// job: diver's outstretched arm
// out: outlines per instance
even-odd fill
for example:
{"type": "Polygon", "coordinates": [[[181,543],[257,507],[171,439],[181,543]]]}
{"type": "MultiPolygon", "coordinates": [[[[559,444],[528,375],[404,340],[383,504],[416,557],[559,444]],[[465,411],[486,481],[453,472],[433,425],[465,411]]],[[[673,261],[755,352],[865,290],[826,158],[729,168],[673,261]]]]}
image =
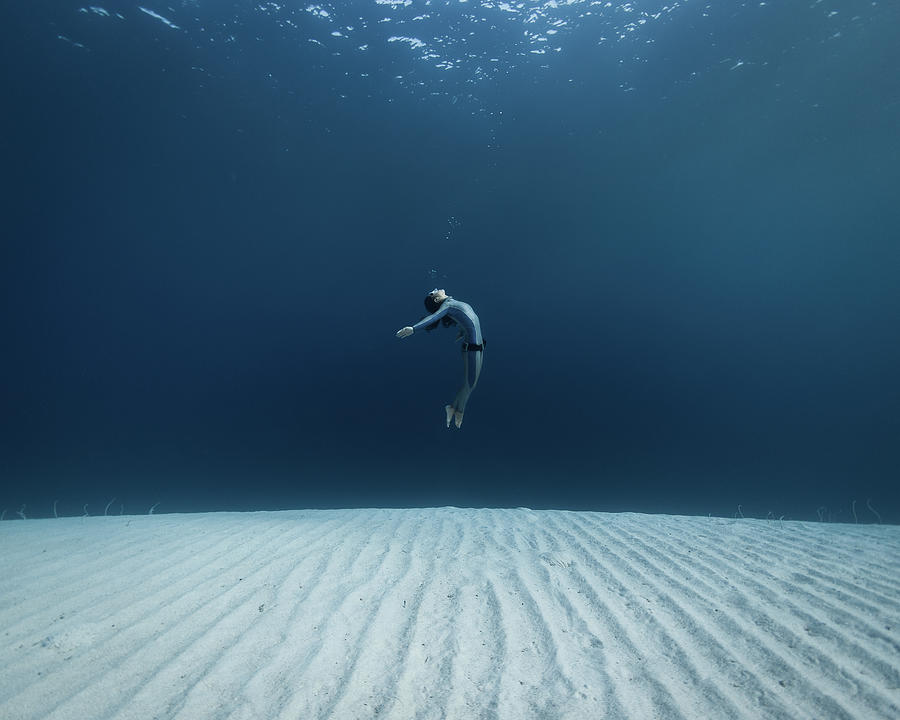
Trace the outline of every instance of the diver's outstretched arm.
{"type": "MultiPolygon", "coordinates": [[[[411,329],[413,331],[418,331],[424,329],[446,316],[451,307],[451,303],[445,300],[437,311],[419,320],[411,329]]],[[[449,301],[452,298],[448,298],[449,301]]]]}

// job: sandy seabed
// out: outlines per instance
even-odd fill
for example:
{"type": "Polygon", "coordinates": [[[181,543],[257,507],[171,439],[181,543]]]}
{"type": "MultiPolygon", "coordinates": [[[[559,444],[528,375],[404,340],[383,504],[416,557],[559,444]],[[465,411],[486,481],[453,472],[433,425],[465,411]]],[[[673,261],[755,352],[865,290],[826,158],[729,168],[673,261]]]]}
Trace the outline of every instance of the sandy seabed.
{"type": "Polygon", "coordinates": [[[376,718],[502,718],[755,719],[900,718],[900,527],[553,511],[437,509],[377,509],[17,520],[0,522],[0,720],[206,719],[298,720],[376,718]]]}

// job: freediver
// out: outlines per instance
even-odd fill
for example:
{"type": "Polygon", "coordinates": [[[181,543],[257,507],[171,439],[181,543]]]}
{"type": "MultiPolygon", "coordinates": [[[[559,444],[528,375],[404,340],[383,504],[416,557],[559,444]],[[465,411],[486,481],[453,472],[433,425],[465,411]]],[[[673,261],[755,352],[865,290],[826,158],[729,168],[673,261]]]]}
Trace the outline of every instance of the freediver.
{"type": "Polygon", "coordinates": [[[429,314],[413,326],[405,326],[396,333],[397,338],[405,338],[422,329],[430,331],[441,324],[445,327],[455,325],[459,327],[458,340],[462,340],[462,354],[464,370],[463,381],[452,404],[445,406],[447,428],[452,420],[458,430],[461,426],[467,402],[477,383],[481,370],[485,342],[482,336],[479,319],[471,306],[447,295],[444,289],[434,289],[425,297],[424,304],[429,314]]]}

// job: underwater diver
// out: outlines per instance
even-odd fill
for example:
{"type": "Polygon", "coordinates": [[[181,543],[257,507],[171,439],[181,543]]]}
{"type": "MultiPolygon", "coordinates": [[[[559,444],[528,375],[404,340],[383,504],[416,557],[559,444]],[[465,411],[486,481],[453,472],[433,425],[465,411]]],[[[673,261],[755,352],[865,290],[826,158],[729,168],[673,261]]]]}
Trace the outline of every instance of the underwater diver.
{"type": "Polygon", "coordinates": [[[448,296],[444,289],[433,289],[425,298],[424,302],[426,309],[430,314],[414,325],[404,327],[395,334],[399,338],[405,338],[422,329],[430,331],[441,324],[446,328],[456,324],[459,328],[458,340],[462,340],[462,354],[464,369],[463,382],[452,404],[445,406],[447,428],[452,420],[458,430],[461,426],[467,401],[477,382],[481,371],[484,343],[478,317],[470,305],[448,296]]]}

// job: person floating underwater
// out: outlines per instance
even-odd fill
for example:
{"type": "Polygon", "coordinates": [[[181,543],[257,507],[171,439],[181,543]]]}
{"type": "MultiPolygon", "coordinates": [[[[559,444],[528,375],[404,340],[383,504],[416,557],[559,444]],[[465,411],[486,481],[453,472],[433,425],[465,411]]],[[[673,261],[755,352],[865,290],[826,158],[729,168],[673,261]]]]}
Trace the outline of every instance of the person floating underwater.
{"type": "Polygon", "coordinates": [[[447,428],[453,420],[457,429],[461,427],[467,402],[477,383],[481,371],[484,345],[479,319],[471,306],[447,295],[444,289],[433,289],[425,298],[424,302],[426,309],[430,314],[414,325],[404,327],[395,334],[399,338],[405,338],[422,329],[429,331],[441,324],[446,327],[456,325],[460,328],[457,340],[462,339],[462,353],[464,369],[463,382],[452,404],[445,406],[447,428]]]}

